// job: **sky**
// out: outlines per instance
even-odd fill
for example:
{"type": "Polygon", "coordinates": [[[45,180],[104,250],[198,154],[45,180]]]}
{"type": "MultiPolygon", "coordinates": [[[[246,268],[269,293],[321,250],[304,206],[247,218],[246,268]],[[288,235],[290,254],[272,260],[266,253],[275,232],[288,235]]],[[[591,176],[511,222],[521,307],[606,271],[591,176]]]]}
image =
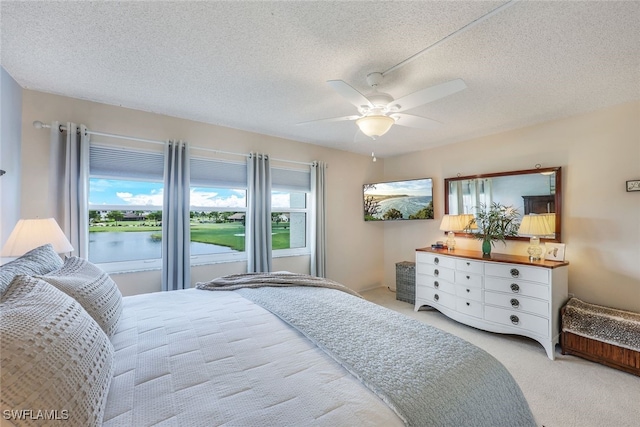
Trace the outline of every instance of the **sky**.
{"type": "Polygon", "coordinates": [[[421,196],[432,196],[432,181],[429,177],[425,179],[420,179],[401,181],[378,183],[375,184],[375,189],[368,189],[365,194],[372,195],[398,195],[421,196]]]}
{"type": "MultiPolygon", "coordinates": [[[[137,210],[146,209],[160,210],[163,202],[163,183],[143,181],[131,181],[90,178],[89,201],[90,208],[99,210],[101,206],[131,206],[137,210]]],[[[246,189],[232,189],[192,187],[190,193],[190,205],[194,207],[211,208],[217,207],[232,208],[246,208],[246,189]]],[[[290,205],[288,193],[274,192],[272,198],[272,207],[286,207],[290,205]]]]}

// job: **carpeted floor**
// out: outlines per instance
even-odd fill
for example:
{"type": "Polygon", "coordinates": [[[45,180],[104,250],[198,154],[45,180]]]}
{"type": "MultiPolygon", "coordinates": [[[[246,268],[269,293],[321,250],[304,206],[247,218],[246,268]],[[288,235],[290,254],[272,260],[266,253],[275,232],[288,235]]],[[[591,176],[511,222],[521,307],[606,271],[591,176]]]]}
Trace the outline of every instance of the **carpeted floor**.
{"type": "Polygon", "coordinates": [[[539,424],[546,427],[640,427],[640,377],[629,374],[572,356],[560,354],[560,346],[556,346],[556,357],[554,361],[548,358],[543,347],[535,341],[527,338],[486,332],[460,324],[433,310],[414,312],[412,304],[397,301],[394,293],[386,288],[380,288],[360,293],[368,300],[404,314],[465,339],[493,355],[509,370],[522,389],[539,424]]]}

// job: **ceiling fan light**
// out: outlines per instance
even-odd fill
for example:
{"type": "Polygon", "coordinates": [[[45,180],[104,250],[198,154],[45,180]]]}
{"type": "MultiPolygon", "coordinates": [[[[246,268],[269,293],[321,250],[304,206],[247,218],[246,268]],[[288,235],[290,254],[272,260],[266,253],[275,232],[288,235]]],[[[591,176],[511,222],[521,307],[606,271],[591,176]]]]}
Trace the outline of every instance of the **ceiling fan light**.
{"type": "Polygon", "coordinates": [[[367,116],[357,119],[356,123],[361,131],[366,135],[373,138],[378,137],[385,134],[391,127],[395,123],[394,119],[388,116],[380,115],[370,115],[372,116],[367,116]]]}

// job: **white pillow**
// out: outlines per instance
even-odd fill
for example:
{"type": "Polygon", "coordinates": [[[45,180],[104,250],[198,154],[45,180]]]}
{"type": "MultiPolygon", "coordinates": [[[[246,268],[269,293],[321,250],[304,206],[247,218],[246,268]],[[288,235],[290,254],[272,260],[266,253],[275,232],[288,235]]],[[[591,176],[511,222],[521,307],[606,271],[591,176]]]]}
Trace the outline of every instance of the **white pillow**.
{"type": "Polygon", "coordinates": [[[36,276],[44,280],[78,301],[100,326],[109,337],[115,333],[122,313],[122,295],[114,281],[103,271],[99,267],[84,259],[76,257],[66,258],[63,267],[44,276],[36,276]]]}
{"type": "Polygon", "coordinates": [[[24,418],[16,417],[8,420],[17,425],[45,425],[45,420],[30,419],[41,411],[47,411],[50,415],[64,420],[66,426],[101,426],[108,392],[114,368],[114,349],[108,337],[77,301],[42,280],[28,276],[18,275],[10,284],[6,292],[0,298],[0,349],[0,381],[2,388],[0,403],[3,415],[7,409],[24,409],[32,411],[24,418]]]}
{"type": "Polygon", "coordinates": [[[15,260],[0,266],[0,294],[2,294],[9,285],[15,276],[19,274],[28,275],[40,275],[47,274],[63,266],[63,262],[60,256],[54,250],[52,244],[46,244],[30,251],[15,260]]]}

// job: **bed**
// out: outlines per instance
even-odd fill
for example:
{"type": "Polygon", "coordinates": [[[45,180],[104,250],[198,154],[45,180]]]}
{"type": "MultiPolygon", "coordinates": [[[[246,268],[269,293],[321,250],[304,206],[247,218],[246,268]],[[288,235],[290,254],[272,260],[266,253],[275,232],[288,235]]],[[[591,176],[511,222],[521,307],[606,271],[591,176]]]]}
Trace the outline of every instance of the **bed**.
{"type": "Polygon", "coordinates": [[[0,268],[2,326],[2,412],[4,421],[17,425],[43,425],[42,420],[80,425],[127,426],[402,426],[536,426],[523,393],[506,369],[488,353],[450,334],[368,302],[344,286],[325,279],[285,274],[229,276],[200,285],[204,288],[122,297],[110,277],[89,262],[73,257],[62,262],[44,246],[25,256],[28,272],[14,262],[0,268]]]}

